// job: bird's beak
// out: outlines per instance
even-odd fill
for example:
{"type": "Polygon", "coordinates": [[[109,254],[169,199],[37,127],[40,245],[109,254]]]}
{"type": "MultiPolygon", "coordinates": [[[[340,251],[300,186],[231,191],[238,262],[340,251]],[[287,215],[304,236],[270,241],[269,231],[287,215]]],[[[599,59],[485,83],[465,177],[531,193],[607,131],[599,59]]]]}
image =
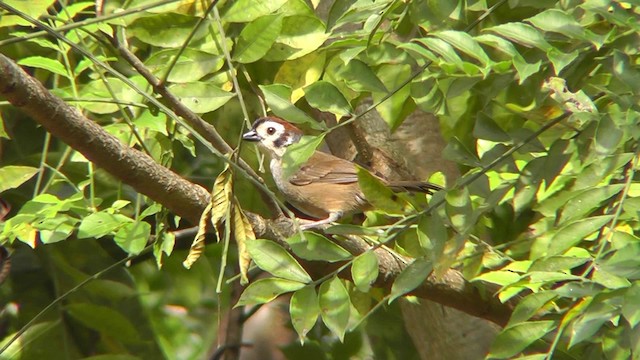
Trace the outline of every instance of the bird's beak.
{"type": "Polygon", "coordinates": [[[254,129],[251,130],[243,134],[242,138],[244,139],[242,140],[253,141],[260,141],[261,139],[261,138],[254,129]]]}

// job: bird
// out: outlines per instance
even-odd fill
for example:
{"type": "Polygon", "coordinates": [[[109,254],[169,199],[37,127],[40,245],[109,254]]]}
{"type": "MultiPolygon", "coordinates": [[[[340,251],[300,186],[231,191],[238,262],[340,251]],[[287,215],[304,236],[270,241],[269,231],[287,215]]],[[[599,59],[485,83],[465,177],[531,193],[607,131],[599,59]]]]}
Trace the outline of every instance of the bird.
{"type": "MultiPolygon", "coordinates": [[[[358,182],[358,168],[354,162],[320,151],[315,151],[307,161],[301,165],[299,169],[289,176],[283,170],[283,157],[288,147],[300,141],[304,133],[294,125],[276,116],[266,116],[256,119],[250,130],[243,134],[243,140],[256,143],[270,158],[270,170],[276,186],[287,202],[302,212],[316,220],[299,226],[304,231],[337,221],[344,216],[365,211],[371,208],[364,195],[358,182]]],[[[372,174],[390,188],[395,191],[405,191],[420,192],[431,194],[443,188],[430,182],[411,181],[389,181],[379,176],[372,174]]]]}

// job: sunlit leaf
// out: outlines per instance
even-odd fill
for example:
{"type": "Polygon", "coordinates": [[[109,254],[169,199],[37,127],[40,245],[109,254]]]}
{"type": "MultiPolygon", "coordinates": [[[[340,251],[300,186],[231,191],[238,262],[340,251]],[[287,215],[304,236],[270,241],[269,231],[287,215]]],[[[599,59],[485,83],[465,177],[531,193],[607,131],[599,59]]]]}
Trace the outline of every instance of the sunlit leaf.
{"type": "Polygon", "coordinates": [[[239,0],[233,2],[231,6],[222,15],[223,20],[227,22],[250,22],[263,16],[271,14],[279,9],[283,4],[287,2],[286,0],[263,1],[255,0],[239,0]]]}
{"type": "Polygon", "coordinates": [[[513,41],[525,46],[538,48],[546,52],[553,47],[545,40],[543,35],[538,30],[531,26],[526,24],[512,22],[510,23],[506,23],[484,29],[484,31],[489,31],[497,34],[505,38],[513,41]]]}
{"type": "Polygon", "coordinates": [[[373,205],[378,210],[384,211],[389,214],[400,214],[404,213],[405,207],[409,205],[404,199],[400,197],[390,189],[384,185],[380,179],[374,176],[366,170],[362,168],[358,168],[358,182],[367,201],[373,205]]]}
{"type": "Polygon", "coordinates": [[[68,71],[61,62],[56,60],[40,56],[30,56],[32,57],[21,58],[17,63],[21,65],[30,67],[43,69],[51,72],[58,75],[70,78],[70,75],[68,71]]]}
{"type": "Polygon", "coordinates": [[[351,114],[352,110],[349,103],[338,89],[330,83],[326,81],[318,81],[313,84],[305,88],[304,90],[307,101],[311,106],[317,109],[335,114],[339,118],[351,114]]]}
{"type": "Polygon", "coordinates": [[[382,82],[371,69],[371,67],[365,63],[357,59],[353,59],[346,64],[346,66],[339,67],[337,70],[336,76],[344,80],[347,86],[356,91],[382,92],[385,93],[389,91],[382,82]]]}
{"type": "Polygon", "coordinates": [[[305,95],[303,88],[319,80],[324,70],[326,59],[326,52],[319,53],[314,52],[302,57],[284,62],[280,67],[277,72],[274,79],[274,83],[280,83],[289,85],[293,90],[290,97],[292,102],[295,102],[305,95]]]}
{"type": "Polygon", "coordinates": [[[234,59],[241,63],[251,63],[256,61],[265,56],[279,35],[282,28],[282,19],[281,15],[268,15],[256,19],[244,27],[240,35],[234,54],[234,59]]]}
{"type": "Polygon", "coordinates": [[[78,228],[78,238],[99,238],[111,234],[121,228],[127,223],[133,222],[133,220],[124,215],[118,214],[112,214],[104,212],[96,212],[84,218],[78,228]]]}
{"type": "Polygon", "coordinates": [[[9,189],[13,189],[21,185],[33,177],[40,169],[32,167],[24,166],[20,166],[8,165],[0,168],[0,193],[1,193],[9,189]]]}
{"type": "Polygon", "coordinates": [[[568,347],[574,346],[584,341],[592,338],[606,322],[610,321],[619,312],[613,306],[599,302],[593,302],[583,313],[577,320],[572,323],[571,333],[571,337],[569,341],[568,347]]]}
{"type": "Polygon", "coordinates": [[[142,221],[138,221],[134,222],[129,222],[125,224],[115,233],[114,242],[129,254],[138,254],[143,250],[150,239],[151,231],[151,226],[149,223],[142,221]]]}
{"type": "MultiPolygon", "coordinates": [[[[168,76],[167,81],[174,83],[188,83],[200,80],[205,76],[213,73],[221,68],[224,64],[224,60],[222,56],[215,56],[209,53],[187,48],[185,49],[168,76]]],[[[175,49],[166,49],[153,54],[145,63],[158,77],[164,77],[168,69],[168,65],[179,52],[175,49]]]]}
{"type": "Polygon", "coordinates": [[[499,333],[491,347],[489,357],[498,358],[511,358],[525,349],[535,341],[541,338],[557,326],[554,321],[535,321],[519,323],[505,329],[499,333]]]}
{"type": "Polygon", "coordinates": [[[214,111],[225,104],[236,95],[225,91],[212,84],[203,82],[191,82],[193,83],[175,84],[169,87],[169,88],[174,95],[180,99],[180,101],[192,111],[199,114],[214,111]]]}
{"type": "Polygon", "coordinates": [[[460,31],[445,30],[432,34],[434,36],[444,40],[466,54],[476,59],[484,66],[490,65],[492,62],[481,46],[468,33],[460,31]]]}
{"type": "Polygon", "coordinates": [[[314,153],[322,141],[324,136],[303,136],[300,141],[287,147],[286,151],[283,157],[283,177],[290,178],[314,153]]]}
{"type": "MultiPolygon", "coordinates": [[[[127,34],[135,37],[146,44],[168,48],[178,48],[184,44],[191,33],[196,20],[191,16],[184,15],[176,13],[163,13],[139,18],[127,27],[127,34]],[[171,27],[166,25],[171,23],[171,27]]],[[[210,26],[209,21],[205,19],[203,24],[199,26],[193,36],[192,40],[200,39],[207,35],[208,30],[210,26]]]]}
{"type": "Polygon", "coordinates": [[[550,241],[548,251],[548,255],[554,255],[562,253],[586,238],[589,235],[597,231],[608,222],[611,220],[612,216],[608,215],[598,216],[578,220],[567,225],[561,228],[550,241]]]}
{"type": "Polygon", "coordinates": [[[296,107],[291,102],[291,90],[288,86],[275,84],[273,85],[259,85],[260,88],[264,94],[267,103],[274,114],[290,122],[298,124],[304,124],[310,126],[315,129],[322,129],[322,125],[305,113],[296,107]]]}
{"type": "Polygon", "coordinates": [[[546,291],[530,294],[518,302],[506,327],[508,328],[520,323],[527,321],[557,296],[555,293],[546,291]]]}

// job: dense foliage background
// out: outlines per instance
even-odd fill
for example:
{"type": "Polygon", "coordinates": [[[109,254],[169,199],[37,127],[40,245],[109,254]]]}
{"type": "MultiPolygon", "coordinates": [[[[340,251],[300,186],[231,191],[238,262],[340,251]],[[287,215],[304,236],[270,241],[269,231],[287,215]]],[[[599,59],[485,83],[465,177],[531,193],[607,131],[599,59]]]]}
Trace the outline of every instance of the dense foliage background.
{"type": "MultiPolygon", "coordinates": [[[[640,264],[638,159],[640,80],[640,1],[603,0],[324,1],[320,0],[156,1],[7,1],[0,2],[0,52],[108,133],[195,184],[212,190],[208,238],[187,229],[198,221],[168,198],[154,197],[117,169],[128,169],[127,155],[116,147],[94,149],[122,154],[106,172],[89,151],[80,152],[52,136],[31,106],[37,97],[10,98],[16,84],[3,83],[12,69],[3,63],[0,90],[11,101],[2,103],[0,165],[0,242],[3,246],[0,291],[0,358],[199,359],[251,348],[230,335],[239,323],[252,324],[245,332],[271,333],[266,342],[282,344],[288,358],[420,358],[420,335],[401,318],[399,300],[416,303],[430,299],[500,325],[500,331],[487,342],[488,354],[448,346],[449,353],[431,352],[429,358],[501,358],[640,359],[640,264]],[[459,179],[436,172],[429,179],[447,187],[432,197],[396,197],[364,173],[360,182],[377,211],[367,212],[363,225],[337,225],[323,232],[287,235],[256,228],[259,219],[276,217],[273,194],[256,179],[261,160],[252,145],[239,150],[239,136],[253,119],[269,112],[301,126],[309,135],[288,157],[292,168],[302,163],[321,142],[350,127],[355,140],[371,114],[385,122],[387,130],[423,135],[407,118],[435,113],[446,145],[441,155],[458,166],[459,179]],[[464,274],[459,294],[478,296],[477,308],[423,290],[438,280],[454,294],[458,289],[447,274],[464,274]],[[387,269],[382,252],[399,264],[395,274],[387,269]]],[[[358,150],[376,148],[356,141],[358,150]]],[[[440,154],[422,154],[438,163],[440,154]]],[[[152,189],[156,178],[142,179],[152,189]]]]}

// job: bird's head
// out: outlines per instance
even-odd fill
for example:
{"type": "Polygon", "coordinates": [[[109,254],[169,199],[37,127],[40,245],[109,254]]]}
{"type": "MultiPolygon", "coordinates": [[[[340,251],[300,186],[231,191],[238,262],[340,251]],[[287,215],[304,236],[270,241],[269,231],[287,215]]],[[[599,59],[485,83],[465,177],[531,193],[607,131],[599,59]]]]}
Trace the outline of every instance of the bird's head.
{"type": "Polygon", "coordinates": [[[269,152],[273,157],[280,158],[284,155],[286,148],[290,145],[298,142],[303,135],[302,131],[293,125],[277,117],[263,117],[257,119],[253,124],[251,129],[247,132],[243,134],[243,139],[249,141],[258,142],[259,146],[269,152]]]}

